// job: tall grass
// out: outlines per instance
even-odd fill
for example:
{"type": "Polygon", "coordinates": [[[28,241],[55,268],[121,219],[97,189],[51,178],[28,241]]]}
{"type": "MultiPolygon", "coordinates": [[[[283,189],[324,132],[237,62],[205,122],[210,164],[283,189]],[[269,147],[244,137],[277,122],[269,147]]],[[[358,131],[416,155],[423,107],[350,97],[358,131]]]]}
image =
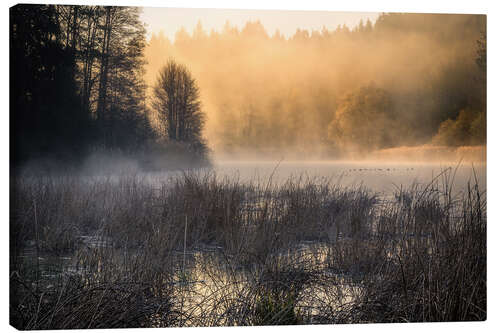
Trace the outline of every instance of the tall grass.
{"type": "Polygon", "coordinates": [[[304,177],[292,178],[282,184],[246,182],[220,177],[213,173],[189,172],[158,181],[145,176],[131,175],[100,177],[52,176],[11,179],[10,258],[10,319],[15,328],[26,329],[245,325],[382,322],[486,320],[486,196],[474,182],[460,192],[452,191],[452,170],[447,170],[429,185],[396,189],[392,200],[362,188],[343,188],[327,180],[304,177]]]}

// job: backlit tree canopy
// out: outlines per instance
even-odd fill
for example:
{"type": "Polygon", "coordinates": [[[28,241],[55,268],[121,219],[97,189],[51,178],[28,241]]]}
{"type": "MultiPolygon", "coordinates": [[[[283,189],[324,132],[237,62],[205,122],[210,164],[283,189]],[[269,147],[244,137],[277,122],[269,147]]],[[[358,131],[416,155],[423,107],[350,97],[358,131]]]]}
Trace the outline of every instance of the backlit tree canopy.
{"type": "Polygon", "coordinates": [[[397,127],[395,116],[394,104],[388,92],[373,85],[369,85],[347,95],[342,99],[333,119],[329,125],[328,131],[329,139],[334,145],[362,151],[392,147],[396,145],[401,132],[397,127]]]}

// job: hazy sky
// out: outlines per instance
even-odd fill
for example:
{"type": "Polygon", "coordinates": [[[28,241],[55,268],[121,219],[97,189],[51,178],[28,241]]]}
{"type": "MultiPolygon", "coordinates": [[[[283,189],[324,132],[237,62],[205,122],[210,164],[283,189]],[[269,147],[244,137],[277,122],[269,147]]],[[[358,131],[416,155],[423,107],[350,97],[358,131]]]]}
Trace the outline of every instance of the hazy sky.
{"type": "Polygon", "coordinates": [[[349,28],[357,25],[362,18],[365,22],[368,17],[373,23],[379,15],[378,13],[352,12],[314,11],[256,10],[228,9],[207,9],[185,8],[169,8],[145,7],[143,10],[142,18],[147,25],[148,37],[153,32],[158,32],[162,29],[167,37],[172,40],[176,31],[182,27],[186,28],[191,34],[199,19],[207,32],[213,29],[220,31],[227,19],[233,26],[236,25],[241,29],[247,21],[252,20],[252,21],[259,20],[267,30],[269,35],[273,35],[277,28],[286,37],[293,35],[298,28],[310,30],[314,29],[321,30],[323,26],[330,30],[334,29],[339,25],[346,24],[349,28]]]}

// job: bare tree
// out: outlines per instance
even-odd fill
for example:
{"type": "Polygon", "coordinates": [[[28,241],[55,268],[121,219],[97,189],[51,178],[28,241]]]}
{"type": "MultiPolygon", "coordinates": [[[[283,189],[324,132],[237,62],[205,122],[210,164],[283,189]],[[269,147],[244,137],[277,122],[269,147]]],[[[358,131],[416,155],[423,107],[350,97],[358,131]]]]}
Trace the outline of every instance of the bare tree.
{"type": "Polygon", "coordinates": [[[182,65],[170,60],[161,70],[158,77],[156,85],[154,86],[152,106],[157,113],[158,117],[162,124],[165,136],[171,141],[181,142],[190,144],[195,147],[204,145],[201,135],[202,130],[205,120],[205,116],[201,109],[201,105],[199,99],[199,89],[194,79],[186,66],[182,65]]]}

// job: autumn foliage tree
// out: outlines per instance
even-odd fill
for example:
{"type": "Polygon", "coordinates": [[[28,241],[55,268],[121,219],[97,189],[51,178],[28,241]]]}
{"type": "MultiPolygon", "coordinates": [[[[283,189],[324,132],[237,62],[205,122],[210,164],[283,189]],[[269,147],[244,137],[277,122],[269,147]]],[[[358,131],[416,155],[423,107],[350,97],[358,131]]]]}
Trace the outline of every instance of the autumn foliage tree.
{"type": "Polygon", "coordinates": [[[335,146],[346,147],[359,152],[392,147],[396,145],[401,134],[401,125],[398,124],[395,118],[395,109],[393,101],[389,93],[385,90],[371,84],[349,93],[342,99],[333,119],[329,125],[329,139],[335,146]]]}

